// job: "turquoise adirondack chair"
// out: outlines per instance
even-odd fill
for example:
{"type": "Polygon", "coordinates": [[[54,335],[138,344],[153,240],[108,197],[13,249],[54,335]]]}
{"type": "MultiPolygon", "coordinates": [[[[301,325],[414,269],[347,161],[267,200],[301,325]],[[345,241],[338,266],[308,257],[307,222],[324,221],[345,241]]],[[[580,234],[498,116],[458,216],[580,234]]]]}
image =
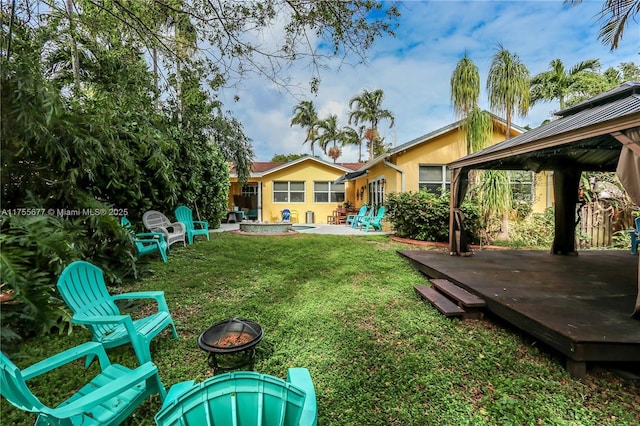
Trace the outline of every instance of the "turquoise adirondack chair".
{"type": "Polygon", "coordinates": [[[169,249],[168,245],[164,238],[163,234],[160,232],[136,233],[128,219],[125,217],[121,217],[121,226],[130,232],[131,234],[139,256],[150,254],[159,253],[163,261],[167,264],[167,256],[169,249]]]}
{"type": "Polygon", "coordinates": [[[370,227],[372,227],[376,230],[382,231],[382,221],[384,217],[385,211],[385,207],[381,206],[378,210],[375,216],[368,216],[363,218],[358,226],[359,226],[359,229],[366,227],[366,232],[368,232],[370,227]]]}
{"type": "Polygon", "coordinates": [[[155,416],[156,424],[160,426],[176,425],[255,426],[288,425],[317,426],[317,405],[314,386],[307,368],[290,368],[288,372],[287,381],[268,375],[245,371],[221,374],[210,378],[196,385],[193,381],[178,383],[171,388],[160,411],[155,416]]]}
{"type": "MultiPolygon", "coordinates": [[[[159,377],[157,367],[149,361],[132,370],[119,364],[111,364],[103,346],[95,342],[87,342],[79,346],[69,349],[21,370],[3,353],[0,354],[0,394],[19,409],[39,415],[35,425],[119,425],[145,400],[151,395],[159,394],[162,401],[166,396],[166,391],[159,377]],[[50,407],[42,403],[31,391],[27,385],[28,380],[85,357],[98,357],[101,372],[70,397],[55,407],[50,407]]],[[[77,375],[87,375],[86,370],[81,370],[77,375]]]]}
{"type": "MultiPolygon", "coordinates": [[[[102,343],[107,349],[128,343],[131,343],[138,359],[141,364],[151,360],[150,349],[150,342],[156,336],[167,326],[171,327],[174,338],[179,338],[162,291],[155,291],[128,293],[110,295],[105,284],[103,273],[101,269],[85,261],[75,261],[65,268],[58,280],[57,287],[63,299],[73,312],[72,323],[86,325],[92,333],[94,341],[102,343]],[[157,312],[134,320],[128,315],[122,315],[116,303],[117,300],[126,300],[128,299],[153,299],[157,304],[157,312]]],[[[87,366],[91,363],[92,358],[87,357],[87,366]]]]}
{"type": "Polygon", "coordinates": [[[362,219],[364,217],[367,215],[367,205],[363,204],[360,208],[357,214],[347,215],[346,221],[346,225],[351,227],[356,229],[359,223],[362,219]]]}
{"type": "Polygon", "coordinates": [[[631,239],[631,254],[635,254],[638,253],[638,248],[640,244],[640,216],[638,216],[635,220],[635,229],[632,229],[628,231],[631,239]]]}
{"type": "Polygon", "coordinates": [[[204,221],[193,221],[193,214],[191,209],[185,206],[180,206],[175,209],[175,215],[178,222],[183,222],[186,228],[187,237],[189,244],[193,244],[195,236],[200,235],[205,235],[208,241],[210,238],[209,233],[208,222],[204,221]]]}

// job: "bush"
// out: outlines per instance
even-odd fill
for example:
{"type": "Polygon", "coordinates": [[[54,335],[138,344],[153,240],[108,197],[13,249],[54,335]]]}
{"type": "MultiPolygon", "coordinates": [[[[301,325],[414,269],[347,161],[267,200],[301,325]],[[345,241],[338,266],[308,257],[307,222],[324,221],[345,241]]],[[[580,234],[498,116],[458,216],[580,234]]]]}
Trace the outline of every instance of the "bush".
{"type": "Polygon", "coordinates": [[[0,220],[0,277],[2,296],[0,316],[2,321],[1,334],[3,344],[14,343],[23,338],[46,333],[57,326],[61,331],[69,327],[69,318],[58,295],[56,287],[57,280],[63,269],[71,262],[80,259],[90,261],[103,269],[108,283],[121,283],[123,276],[137,276],[136,259],[133,254],[134,249],[129,236],[119,224],[116,217],[105,215],[70,217],[51,215],[1,215],[0,220]]]}
{"type": "Polygon", "coordinates": [[[515,247],[519,246],[530,247],[551,247],[553,242],[555,230],[554,223],[554,213],[552,208],[547,208],[544,213],[531,213],[523,219],[514,221],[510,223],[509,239],[509,245],[515,247]]]}
{"type": "MultiPolygon", "coordinates": [[[[390,193],[386,202],[388,219],[395,231],[397,236],[407,238],[424,241],[448,242],[449,238],[450,196],[448,192],[438,195],[422,191],[415,192],[390,193]]],[[[461,209],[465,215],[465,226],[469,241],[477,241],[477,233],[479,226],[480,210],[475,202],[466,201],[462,204],[461,209]]]]}

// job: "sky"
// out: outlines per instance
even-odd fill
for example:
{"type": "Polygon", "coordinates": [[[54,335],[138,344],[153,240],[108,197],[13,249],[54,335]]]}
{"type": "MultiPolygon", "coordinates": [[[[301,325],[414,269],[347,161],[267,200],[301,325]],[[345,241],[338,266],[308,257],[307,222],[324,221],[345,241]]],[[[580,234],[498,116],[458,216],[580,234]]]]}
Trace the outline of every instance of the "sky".
{"type": "MultiPolygon", "coordinates": [[[[561,59],[567,69],[585,59],[599,59],[603,70],[611,66],[616,67],[622,62],[640,63],[640,25],[629,20],[619,48],[613,52],[598,40],[600,25],[597,17],[604,1],[586,1],[572,8],[560,1],[403,1],[396,37],[386,36],[378,40],[368,52],[367,64],[357,64],[356,58],[350,58],[344,63],[335,60],[332,68],[321,70],[319,91],[315,94],[305,90],[294,94],[258,77],[244,80],[241,86],[219,93],[224,105],[243,125],[245,134],[251,138],[257,161],[270,161],[275,154],[311,154],[310,143],[303,144],[306,132],[298,126],[290,126],[294,107],[302,100],[312,100],[321,119],[331,114],[337,114],[339,127],[348,126],[349,100],[363,90],[382,89],[385,96],[381,106],[395,114],[395,126],[390,129],[388,120],[380,123],[379,130],[385,141],[393,146],[402,144],[456,121],[450,100],[450,77],[457,63],[466,53],[479,68],[482,90],[479,107],[489,110],[485,84],[492,57],[499,43],[511,52],[517,54],[532,76],[548,70],[551,60],[561,59]]],[[[536,104],[525,117],[514,117],[515,125],[537,127],[560,107],[556,101],[536,104]]],[[[311,73],[304,63],[289,68],[287,75],[302,88],[307,88],[311,73]]],[[[338,162],[357,162],[358,147],[345,147],[338,162]]],[[[315,154],[328,161],[333,161],[316,147],[315,154]]]]}

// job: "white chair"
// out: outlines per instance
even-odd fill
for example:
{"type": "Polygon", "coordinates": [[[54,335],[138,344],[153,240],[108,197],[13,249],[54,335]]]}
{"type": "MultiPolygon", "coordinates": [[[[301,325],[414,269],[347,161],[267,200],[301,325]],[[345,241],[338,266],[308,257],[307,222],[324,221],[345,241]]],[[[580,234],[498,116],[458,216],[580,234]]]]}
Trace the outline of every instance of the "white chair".
{"type": "Polygon", "coordinates": [[[164,214],[154,210],[151,210],[144,213],[142,220],[147,229],[153,232],[162,232],[169,246],[174,243],[178,242],[182,242],[184,247],[186,244],[186,226],[180,222],[171,223],[164,214]]]}

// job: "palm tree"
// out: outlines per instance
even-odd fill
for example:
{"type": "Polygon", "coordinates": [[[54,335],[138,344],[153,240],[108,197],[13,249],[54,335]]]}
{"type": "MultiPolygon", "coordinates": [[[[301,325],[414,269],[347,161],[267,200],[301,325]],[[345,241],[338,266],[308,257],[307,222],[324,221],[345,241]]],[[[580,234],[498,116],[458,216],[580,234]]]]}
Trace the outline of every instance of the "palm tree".
{"type": "MultiPolygon", "coordinates": [[[[605,0],[600,15],[601,21],[603,21],[598,38],[606,45],[610,45],[612,51],[618,48],[619,42],[622,37],[626,24],[629,20],[636,22],[636,16],[640,11],[640,0],[605,0]]],[[[569,3],[575,5],[582,3],[582,0],[565,0],[565,3],[569,3]]]]}
{"type": "Polygon", "coordinates": [[[323,151],[333,159],[334,164],[341,154],[341,151],[337,144],[342,142],[343,138],[342,133],[338,128],[338,120],[337,115],[333,114],[325,119],[317,122],[316,127],[320,132],[315,137],[323,151]]]}
{"type": "Polygon", "coordinates": [[[302,143],[310,142],[311,146],[311,152],[312,156],[315,156],[314,149],[314,145],[316,141],[315,132],[316,126],[318,122],[318,118],[313,101],[302,101],[294,107],[293,111],[294,117],[291,119],[290,126],[297,125],[307,130],[306,138],[302,143]]]}
{"type": "Polygon", "coordinates": [[[600,65],[599,59],[591,59],[577,63],[567,72],[561,59],[555,59],[550,62],[549,70],[538,74],[531,79],[530,97],[531,105],[541,100],[550,101],[555,99],[559,100],[561,110],[566,107],[566,98],[577,90],[573,87],[584,71],[597,71],[600,65]]]}
{"type": "Polygon", "coordinates": [[[477,106],[480,93],[480,78],[478,69],[474,62],[469,58],[466,51],[464,56],[458,63],[452,74],[450,82],[451,94],[451,102],[453,106],[455,114],[457,118],[466,118],[470,111],[477,106]]]}
{"type": "Polygon", "coordinates": [[[382,102],[384,97],[384,93],[381,89],[377,89],[371,92],[364,90],[358,95],[350,99],[349,106],[352,110],[349,114],[349,124],[353,124],[368,123],[369,125],[365,133],[365,137],[369,142],[369,159],[372,160],[378,151],[383,150],[382,138],[379,137],[378,129],[378,125],[381,120],[386,119],[390,120],[390,129],[394,124],[394,115],[388,110],[382,108],[382,102]],[[355,103],[355,110],[353,108],[355,103]]]}
{"type": "Polygon", "coordinates": [[[362,162],[362,138],[360,133],[351,127],[345,126],[342,130],[341,134],[342,144],[343,146],[348,145],[358,145],[359,151],[358,162],[362,162]]]}
{"type": "Polygon", "coordinates": [[[523,117],[527,115],[530,102],[530,75],[528,70],[524,63],[522,63],[517,54],[512,54],[501,45],[500,43],[496,52],[493,57],[486,85],[489,97],[490,108],[494,113],[505,116],[506,124],[506,139],[510,139],[510,131],[512,123],[512,118],[515,113],[523,117]]]}
{"type": "Polygon", "coordinates": [[[455,113],[458,118],[464,119],[463,126],[466,135],[467,149],[467,153],[471,153],[484,148],[491,135],[493,128],[493,124],[491,116],[485,111],[481,110],[477,105],[480,94],[480,78],[478,68],[465,52],[464,56],[458,63],[452,74],[450,82],[451,94],[451,101],[455,113]]]}

